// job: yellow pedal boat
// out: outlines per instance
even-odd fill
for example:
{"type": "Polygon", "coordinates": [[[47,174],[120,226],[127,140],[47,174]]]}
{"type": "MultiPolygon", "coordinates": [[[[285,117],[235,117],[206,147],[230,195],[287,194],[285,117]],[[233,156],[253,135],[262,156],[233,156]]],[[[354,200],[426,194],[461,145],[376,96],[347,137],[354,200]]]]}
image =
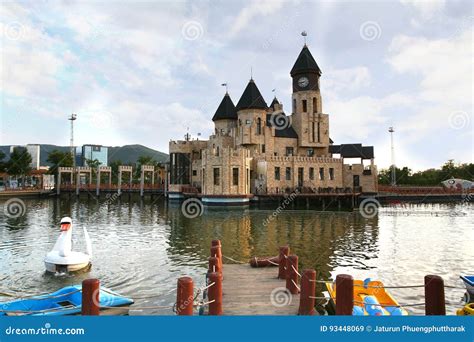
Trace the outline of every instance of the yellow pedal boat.
{"type": "MultiPolygon", "coordinates": [[[[354,304],[353,315],[360,316],[370,315],[377,316],[388,316],[392,315],[397,316],[404,315],[408,315],[408,312],[402,307],[398,303],[386,290],[382,282],[380,281],[371,281],[370,278],[365,280],[354,280],[354,304]]],[[[327,281],[326,286],[330,298],[329,303],[330,308],[334,311],[336,300],[336,284],[327,281]]]]}

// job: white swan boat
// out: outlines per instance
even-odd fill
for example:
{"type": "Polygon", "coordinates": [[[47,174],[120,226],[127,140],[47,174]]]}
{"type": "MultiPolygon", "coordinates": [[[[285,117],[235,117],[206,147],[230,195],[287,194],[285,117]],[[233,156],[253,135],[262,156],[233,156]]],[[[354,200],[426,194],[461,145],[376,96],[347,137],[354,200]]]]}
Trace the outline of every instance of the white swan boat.
{"type": "Polygon", "coordinates": [[[83,229],[87,251],[86,253],[72,251],[72,219],[69,217],[62,217],[61,222],[60,235],[51,251],[46,256],[44,261],[47,272],[62,272],[60,273],[77,271],[90,266],[90,262],[92,255],[92,248],[90,238],[85,227],[83,229]]]}

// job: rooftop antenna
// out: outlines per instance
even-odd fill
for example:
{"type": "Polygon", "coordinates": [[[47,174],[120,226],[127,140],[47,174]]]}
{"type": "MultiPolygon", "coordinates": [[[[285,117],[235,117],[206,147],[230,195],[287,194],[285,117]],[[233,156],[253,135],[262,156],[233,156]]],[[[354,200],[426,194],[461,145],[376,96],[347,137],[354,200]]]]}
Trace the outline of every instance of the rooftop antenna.
{"type": "Polygon", "coordinates": [[[304,44],[306,47],[306,42],[307,32],[306,31],[302,31],[301,34],[303,36],[304,40],[304,44]]]}
{"type": "Polygon", "coordinates": [[[251,65],[251,71],[250,69],[251,73],[251,80],[253,80],[253,68],[251,65]]]}
{"type": "Polygon", "coordinates": [[[396,173],[395,158],[394,145],[393,134],[395,131],[393,126],[390,126],[388,132],[390,133],[391,137],[391,170],[392,168],[391,177],[391,184],[392,186],[396,186],[396,173]]]}
{"type": "Polygon", "coordinates": [[[276,88],[274,88],[273,90],[272,88],[272,94],[273,92],[275,99],[276,97],[276,88]]]}
{"type": "Polygon", "coordinates": [[[68,120],[71,121],[70,143],[70,152],[72,156],[73,162],[73,169],[75,173],[76,165],[75,155],[74,146],[74,122],[77,118],[77,114],[72,113],[68,120]]]}
{"type": "Polygon", "coordinates": [[[187,127],[187,132],[184,137],[185,137],[185,140],[188,141],[189,141],[191,136],[190,137],[189,131],[189,127],[187,127]]]}
{"type": "Polygon", "coordinates": [[[228,93],[228,86],[227,81],[226,83],[222,83],[221,86],[225,86],[226,92],[227,95],[228,93]]]}

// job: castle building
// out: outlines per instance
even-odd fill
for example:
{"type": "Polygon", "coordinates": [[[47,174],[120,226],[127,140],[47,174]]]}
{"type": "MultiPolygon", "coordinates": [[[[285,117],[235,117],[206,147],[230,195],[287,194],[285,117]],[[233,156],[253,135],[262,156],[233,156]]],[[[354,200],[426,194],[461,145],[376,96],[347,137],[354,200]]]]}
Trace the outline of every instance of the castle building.
{"type": "Polygon", "coordinates": [[[236,106],[227,91],[213,116],[215,130],[208,140],[192,140],[188,138],[182,141],[171,141],[169,146],[170,160],[169,198],[179,198],[189,191],[199,193],[204,204],[244,204],[261,195],[289,193],[295,191],[301,194],[336,193],[377,193],[377,170],[374,164],[374,147],[360,144],[345,144],[335,145],[329,136],[329,115],[324,113],[320,86],[321,70],[305,44],[290,72],[293,86],[291,115],[285,115],[282,105],[276,98],[268,106],[254,80],[250,80],[236,106]]]}

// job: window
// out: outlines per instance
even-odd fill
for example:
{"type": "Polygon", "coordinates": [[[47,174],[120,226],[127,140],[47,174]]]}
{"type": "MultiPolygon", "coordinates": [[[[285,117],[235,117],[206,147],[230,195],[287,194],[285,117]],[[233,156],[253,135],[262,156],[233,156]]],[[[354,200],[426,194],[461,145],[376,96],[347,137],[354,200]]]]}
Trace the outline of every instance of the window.
{"type": "Polygon", "coordinates": [[[311,125],[312,131],[311,129],[312,138],[312,142],[316,141],[315,140],[315,123],[314,121],[312,122],[311,123],[312,127],[311,125]]]}
{"type": "Polygon", "coordinates": [[[296,113],[297,108],[296,107],[296,99],[293,99],[293,113],[296,113]]]}
{"type": "Polygon", "coordinates": [[[316,97],[313,97],[313,113],[317,113],[318,112],[317,107],[317,101],[316,97]]]}
{"type": "Polygon", "coordinates": [[[319,171],[319,180],[324,180],[324,168],[320,168],[319,171]]]}
{"type": "Polygon", "coordinates": [[[314,180],[314,169],[315,168],[311,167],[309,169],[309,178],[310,180],[314,180]]]}
{"type": "Polygon", "coordinates": [[[233,184],[234,186],[238,186],[239,184],[239,169],[237,168],[233,168],[232,172],[233,178],[233,184]]]}
{"type": "Polygon", "coordinates": [[[314,155],[314,149],[312,148],[308,148],[307,152],[307,156],[309,157],[313,157],[314,155]]]}
{"type": "Polygon", "coordinates": [[[256,133],[257,135],[261,135],[261,118],[258,118],[257,121],[257,129],[256,133]]]}
{"type": "Polygon", "coordinates": [[[318,121],[317,126],[317,140],[318,142],[322,141],[320,139],[320,124],[318,121]]]}
{"type": "Polygon", "coordinates": [[[219,156],[220,153],[219,146],[217,146],[216,151],[216,156],[219,156]]]}
{"type": "Polygon", "coordinates": [[[334,168],[329,168],[329,176],[330,180],[334,180],[334,168]]]}
{"type": "Polygon", "coordinates": [[[291,180],[291,167],[286,167],[286,180],[291,180]]]}
{"type": "Polygon", "coordinates": [[[100,146],[92,146],[92,151],[100,152],[101,148],[100,146]]]}
{"type": "Polygon", "coordinates": [[[286,147],[286,156],[292,156],[294,151],[293,148],[294,147],[286,147]]]}
{"type": "Polygon", "coordinates": [[[214,168],[213,171],[214,185],[220,185],[220,169],[218,168],[214,168]]]}
{"type": "Polygon", "coordinates": [[[274,152],[274,156],[278,156],[278,153],[276,152],[274,152]]]}
{"type": "Polygon", "coordinates": [[[265,144],[262,144],[261,148],[261,152],[264,153],[265,153],[265,144]]]}
{"type": "Polygon", "coordinates": [[[307,112],[307,100],[302,100],[302,102],[303,112],[307,112]]]}
{"type": "Polygon", "coordinates": [[[247,125],[250,125],[251,124],[251,120],[248,119],[245,121],[247,125]]]}
{"type": "Polygon", "coordinates": [[[275,167],[274,172],[274,176],[275,180],[280,180],[280,167],[275,167]]]}
{"type": "Polygon", "coordinates": [[[197,170],[193,170],[192,173],[193,176],[197,176],[197,170]]]}

